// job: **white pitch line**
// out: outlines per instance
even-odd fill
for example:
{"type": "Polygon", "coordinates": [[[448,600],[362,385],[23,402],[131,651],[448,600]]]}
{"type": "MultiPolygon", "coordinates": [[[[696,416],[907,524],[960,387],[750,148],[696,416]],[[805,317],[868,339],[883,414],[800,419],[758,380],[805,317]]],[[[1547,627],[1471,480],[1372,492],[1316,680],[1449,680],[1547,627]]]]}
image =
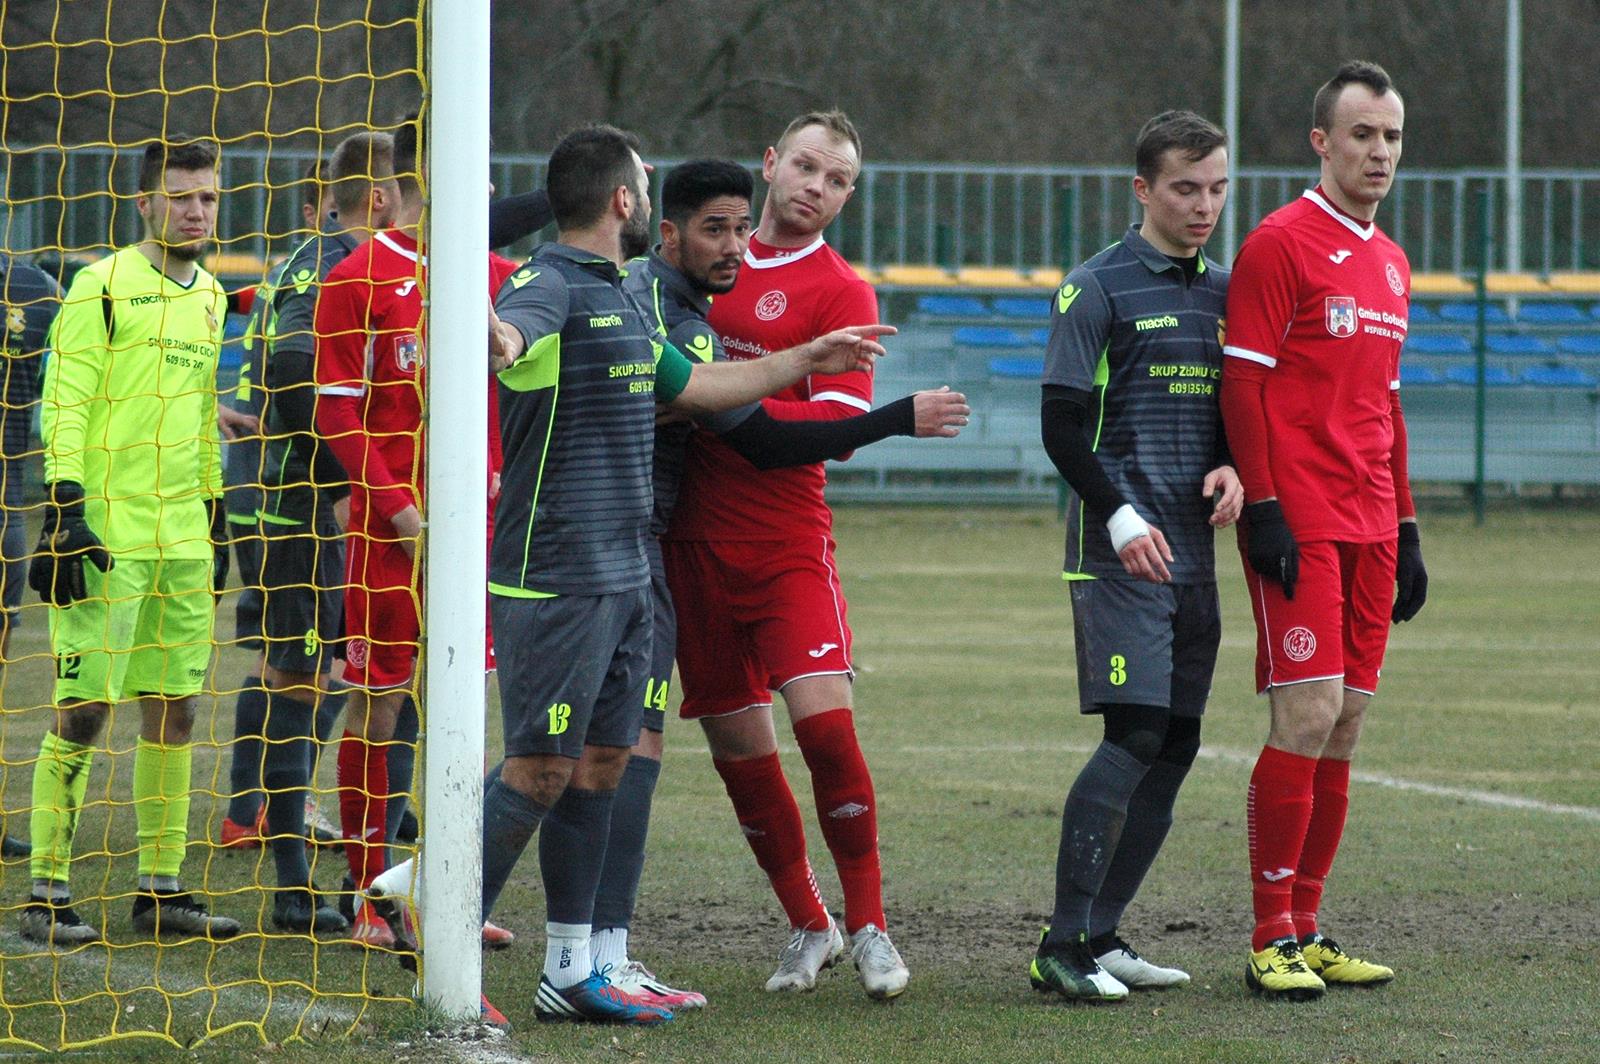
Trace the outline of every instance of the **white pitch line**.
{"type": "MultiPolygon", "coordinates": [[[[1354,781],[1392,789],[1459,800],[1494,808],[1514,809],[1600,821],[1600,808],[1547,802],[1528,797],[1446,785],[1433,784],[1378,773],[1353,770],[1351,776],[1354,781]]],[[[1000,744],[965,747],[926,745],[910,745],[887,748],[891,753],[947,755],[969,754],[1008,755],[1039,753],[1089,753],[1096,747],[1086,744],[1067,743],[1063,744],[1000,744]]],[[[1222,748],[1202,747],[1198,758],[1240,765],[1254,765],[1259,754],[1222,748]]]]}

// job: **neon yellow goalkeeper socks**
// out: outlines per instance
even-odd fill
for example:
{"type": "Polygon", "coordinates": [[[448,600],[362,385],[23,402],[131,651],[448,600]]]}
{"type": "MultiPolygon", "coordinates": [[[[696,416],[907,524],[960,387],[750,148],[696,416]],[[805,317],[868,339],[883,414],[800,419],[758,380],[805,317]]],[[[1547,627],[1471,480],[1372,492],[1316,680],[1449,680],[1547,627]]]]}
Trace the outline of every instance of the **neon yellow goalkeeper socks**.
{"type": "Polygon", "coordinates": [[[133,790],[139,848],[138,873],[140,877],[177,878],[183,860],[187,837],[187,822],[190,805],[192,744],[168,745],[150,742],[141,737],[135,753],[133,790]]]}
{"type": "Polygon", "coordinates": [[[34,881],[68,882],[75,829],[86,793],[92,757],[92,747],[75,744],[47,731],[34,767],[30,824],[32,851],[30,870],[34,881]]]}

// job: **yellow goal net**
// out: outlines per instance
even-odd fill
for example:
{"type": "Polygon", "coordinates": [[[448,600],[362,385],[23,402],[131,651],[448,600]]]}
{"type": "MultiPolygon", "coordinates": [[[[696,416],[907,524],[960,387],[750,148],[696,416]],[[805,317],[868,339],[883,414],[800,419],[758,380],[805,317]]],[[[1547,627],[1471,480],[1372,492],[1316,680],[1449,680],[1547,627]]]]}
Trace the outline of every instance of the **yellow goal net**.
{"type": "Polygon", "coordinates": [[[345,512],[307,460],[316,289],[326,268],[319,229],[355,247],[392,218],[392,206],[371,210],[406,167],[393,138],[426,98],[422,4],[75,1],[0,4],[0,301],[3,305],[4,654],[0,682],[0,1042],[51,1050],[140,1037],[185,1046],[234,1030],[269,1042],[356,1033],[381,1010],[410,1007],[417,979],[397,962],[407,942],[361,906],[357,879],[413,853],[416,708],[410,700],[353,775],[337,765],[358,699],[338,683],[339,616],[345,512]],[[336,211],[335,150],[349,143],[341,164],[362,216],[336,211]],[[346,847],[340,804],[359,823],[381,805],[379,830],[346,847]],[[262,645],[264,587],[278,610],[276,660],[262,645]]]}

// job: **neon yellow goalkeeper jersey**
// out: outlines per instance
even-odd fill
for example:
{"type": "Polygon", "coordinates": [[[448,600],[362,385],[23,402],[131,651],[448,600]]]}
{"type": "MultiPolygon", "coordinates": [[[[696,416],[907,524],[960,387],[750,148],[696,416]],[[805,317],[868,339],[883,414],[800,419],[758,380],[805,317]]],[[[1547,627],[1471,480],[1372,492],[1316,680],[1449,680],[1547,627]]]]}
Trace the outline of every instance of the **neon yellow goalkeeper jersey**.
{"type": "Polygon", "coordinates": [[[172,281],[132,246],[82,269],[74,278],[52,328],[49,358],[43,382],[42,422],[46,482],[73,481],[84,486],[87,521],[113,553],[135,557],[210,558],[208,511],[203,501],[222,492],[217,416],[217,368],[226,310],[226,295],[213,277],[200,267],[188,287],[172,281]]]}

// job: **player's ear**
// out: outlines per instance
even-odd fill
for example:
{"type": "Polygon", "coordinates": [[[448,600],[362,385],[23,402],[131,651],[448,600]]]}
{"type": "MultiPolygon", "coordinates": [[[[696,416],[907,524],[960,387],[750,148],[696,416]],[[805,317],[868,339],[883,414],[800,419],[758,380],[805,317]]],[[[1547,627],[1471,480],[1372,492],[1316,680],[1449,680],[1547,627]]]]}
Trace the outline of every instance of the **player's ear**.
{"type": "Polygon", "coordinates": [[[764,180],[770,183],[775,176],[778,158],[778,153],[775,147],[769,146],[764,152],[762,172],[764,180]]]}
{"type": "Polygon", "coordinates": [[[663,217],[659,227],[663,249],[676,249],[679,241],[679,230],[676,224],[663,217]]]}
{"type": "Polygon", "coordinates": [[[1313,127],[1310,132],[1310,142],[1313,149],[1318,156],[1326,158],[1329,152],[1327,132],[1319,127],[1313,127]]]}
{"type": "Polygon", "coordinates": [[[1150,188],[1143,176],[1136,174],[1132,180],[1132,190],[1137,200],[1141,205],[1148,206],[1150,193],[1150,188]]]}

